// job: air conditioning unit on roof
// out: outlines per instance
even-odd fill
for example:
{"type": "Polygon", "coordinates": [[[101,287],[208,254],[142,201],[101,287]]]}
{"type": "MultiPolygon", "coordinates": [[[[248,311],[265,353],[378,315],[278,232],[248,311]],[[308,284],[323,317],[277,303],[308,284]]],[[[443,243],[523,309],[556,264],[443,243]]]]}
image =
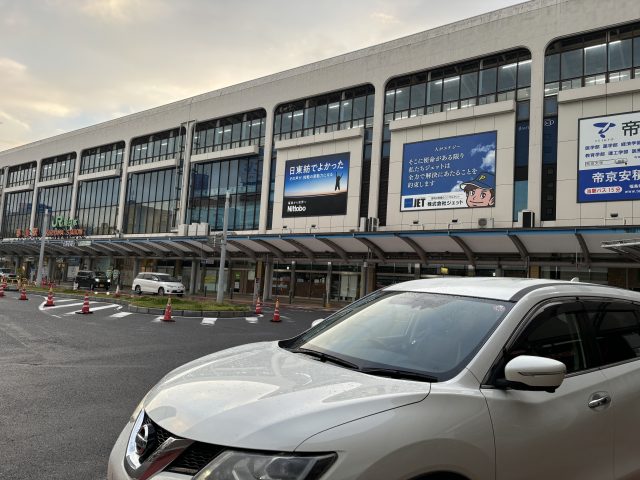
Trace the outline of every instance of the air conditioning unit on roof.
{"type": "Polygon", "coordinates": [[[477,222],[477,226],[480,228],[493,228],[494,226],[494,218],[478,218],[477,222]]]}

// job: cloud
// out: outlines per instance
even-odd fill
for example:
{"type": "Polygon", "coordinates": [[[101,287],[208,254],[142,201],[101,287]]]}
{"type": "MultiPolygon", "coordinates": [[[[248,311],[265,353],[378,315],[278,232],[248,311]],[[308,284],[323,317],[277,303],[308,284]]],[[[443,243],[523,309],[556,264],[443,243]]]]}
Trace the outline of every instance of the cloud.
{"type": "Polygon", "coordinates": [[[10,58],[2,57],[0,60],[0,72],[3,76],[6,75],[15,76],[23,74],[27,69],[26,65],[18,62],[10,58]]]}

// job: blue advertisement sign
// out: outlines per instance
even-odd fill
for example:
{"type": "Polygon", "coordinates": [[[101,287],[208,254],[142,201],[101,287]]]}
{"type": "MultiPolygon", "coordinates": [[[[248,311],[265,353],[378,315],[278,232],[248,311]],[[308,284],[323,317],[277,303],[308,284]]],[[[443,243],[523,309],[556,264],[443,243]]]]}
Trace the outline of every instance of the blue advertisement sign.
{"type": "Polygon", "coordinates": [[[452,208],[483,207],[495,207],[495,178],[497,131],[496,131],[404,144],[401,197],[401,211],[428,210],[452,208]]]}
{"type": "Polygon", "coordinates": [[[640,112],[607,116],[579,119],[578,189],[577,202],[591,202],[636,200],[640,199],[640,112]]]}
{"type": "Polygon", "coordinates": [[[344,215],[347,211],[347,206],[350,153],[344,153],[287,161],[285,165],[284,192],[282,217],[300,217],[311,216],[344,215]]]}

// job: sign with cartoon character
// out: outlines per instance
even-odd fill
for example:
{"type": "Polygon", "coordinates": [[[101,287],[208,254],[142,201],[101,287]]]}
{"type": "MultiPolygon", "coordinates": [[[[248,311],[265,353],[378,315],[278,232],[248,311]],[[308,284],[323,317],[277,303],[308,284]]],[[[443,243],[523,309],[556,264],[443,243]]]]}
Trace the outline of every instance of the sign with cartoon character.
{"type": "Polygon", "coordinates": [[[578,202],[592,202],[634,200],[640,199],[640,112],[579,119],[578,166],[578,202]]]}
{"type": "Polygon", "coordinates": [[[282,217],[300,217],[313,216],[344,215],[347,211],[349,168],[350,152],[287,161],[285,165],[284,193],[282,217]]]}
{"type": "Polygon", "coordinates": [[[495,206],[495,179],[497,131],[486,132],[407,144],[404,145],[402,170],[401,211],[428,210],[454,208],[464,208],[491,207],[495,206]]]}

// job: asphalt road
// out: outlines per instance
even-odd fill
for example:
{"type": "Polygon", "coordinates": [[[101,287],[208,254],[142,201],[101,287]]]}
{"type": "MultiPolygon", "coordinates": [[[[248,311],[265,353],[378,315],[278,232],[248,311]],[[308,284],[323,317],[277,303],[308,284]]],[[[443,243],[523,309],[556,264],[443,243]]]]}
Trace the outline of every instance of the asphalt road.
{"type": "Polygon", "coordinates": [[[93,315],[74,314],[81,308],[79,300],[56,298],[56,306],[43,310],[44,297],[31,295],[28,301],[19,301],[17,292],[8,292],[0,302],[0,479],[94,480],[106,478],[106,464],[112,446],[134,408],[147,391],[167,372],[184,363],[209,353],[242,344],[290,337],[308,328],[314,319],[326,316],[326,312],[283,307],[281,323],[271,323],[271,310],[265,310],[264,318],[254,316],[229,319],[178,318],[175,323],[160,322],[155,315],[131,314],[116,304],[92,303],[93,315]]]}

